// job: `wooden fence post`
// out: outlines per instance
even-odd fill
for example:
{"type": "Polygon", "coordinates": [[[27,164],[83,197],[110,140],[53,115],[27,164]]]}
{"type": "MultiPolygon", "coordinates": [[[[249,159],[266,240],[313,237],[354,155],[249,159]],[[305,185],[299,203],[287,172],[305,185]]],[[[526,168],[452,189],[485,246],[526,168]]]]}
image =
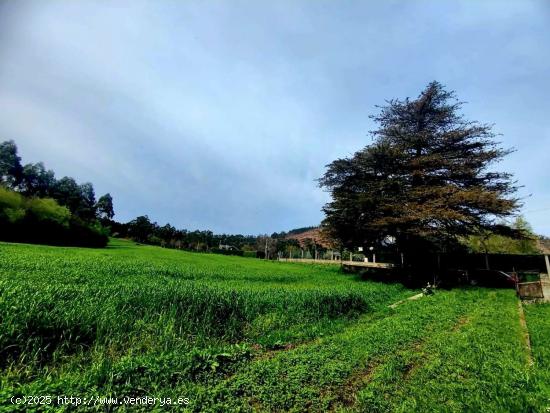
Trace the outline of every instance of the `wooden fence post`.
{"type": "Polygon", "coordinates": [[[550,265],[549,256],[547,255],[545,255],[545,261],[547,273],[547,274],[550,278],[550,265]]]}

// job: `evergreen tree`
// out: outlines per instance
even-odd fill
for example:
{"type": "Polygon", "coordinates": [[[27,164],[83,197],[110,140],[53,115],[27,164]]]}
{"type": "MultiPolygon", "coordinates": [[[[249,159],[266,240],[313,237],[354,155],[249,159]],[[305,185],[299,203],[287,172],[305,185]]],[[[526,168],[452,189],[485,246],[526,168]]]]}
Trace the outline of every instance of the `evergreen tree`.
{"type": "Polygon", "coordinates": [[[445,91],[441,84],[432,81],[417,99],[390,100],[373,119],[380,127],[372,133],[374,142],[350,157],[336,160],[327,166],[327,171],[319,181],[320,185],[331,193],[332,199],[323,209],[326,215],[323,225],[326,232],[347,247],[366,246],[393,237],[402,251],[430,248],[440,249],[450,245],[457,245],[457,238],[487,230],[496,231],[501,227],[495,224],[518,209],[518,200],[512,196],[516,189],[509,173],[496,172],[488,168],[511,152],[499,147],[491,126],[465,120],[460,113],[462,103],[456,100],[454,92],[445,91]]]}

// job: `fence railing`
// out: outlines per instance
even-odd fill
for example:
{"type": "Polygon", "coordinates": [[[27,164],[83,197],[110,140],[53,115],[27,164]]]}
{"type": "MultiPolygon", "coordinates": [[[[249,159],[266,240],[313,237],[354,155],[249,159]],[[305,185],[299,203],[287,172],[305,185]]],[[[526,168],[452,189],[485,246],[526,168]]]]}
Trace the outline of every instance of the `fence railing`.
{"type": "Polygon", "coordinates": [[[297,258],[279,258],[279,261],[284,262],[297,262],[301,263],[324,264],[328,264],[359,267],[384,268],[393,268],[394,264],[390,263],[370,262],[359,261],[341,260],[312,259],[304,258],[305,259],[297,258]]]}

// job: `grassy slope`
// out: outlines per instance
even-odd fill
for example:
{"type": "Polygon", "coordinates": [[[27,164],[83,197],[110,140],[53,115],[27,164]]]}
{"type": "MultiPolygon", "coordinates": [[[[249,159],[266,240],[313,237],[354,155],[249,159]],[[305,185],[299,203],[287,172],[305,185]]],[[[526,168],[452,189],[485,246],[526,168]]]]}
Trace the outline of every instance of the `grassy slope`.
{"type": "MultiPolygon", "coordinates": [[[[548,376],[533,376],[526,359],[517,312],[517,299],[512,291],[476,289],[444,292],[390,309],[386,305],[413,293],[398,286],[367,282],[339,273],[337,268],[265,262],[259,260],[180,252],[116,241],[108,249],[100,250],[0,244],[0,363],[3,359],[0,398],[14,394],[140,394],[190,397],[193,411],[544,411],[543,382],[548,376]]],[[[528,308],[528,324],[541,334],[532,334],[534,354],[546,371],[550,370],[541,342],[548,342],[546,323],[528,308]]]]}
{"type": "Polygon", "coordinates": [[[261,411],[319,411],[342,410],[346,411],[389,412],[463,411],[482,412],[528,411],[537,407],[533,400],[534,389],[530,383],[525,351],[521,346],[521,331],[517,316],[517,301],[512,291],[486,291],[477,289],[468,291],[442,292],[419,301],[409,302],[392,311],[361,319],[357,324],[339,333],[303,347],[254,362],[215,389],[207,389],[202,403],[215,409],[245,410],[249,405],[261,411]]]}
{"type": "Polygon", "coordinates": [[[353,323],[358,316],[373,312],[410,293],[400,286],[363,282],[355,276],[342,276],[335,267],[287,264],[242,258],[190,253],[115,241],[110,248],[100,250],[9,244],[0,244],[0,366],[4,371],[2,378],[3,394],[22,393],[57,394],[99,389],[101,394],[150,394],[196,383],[214,383],[246,364],[254,354],[310,340],[339,330],[353,323]]]}

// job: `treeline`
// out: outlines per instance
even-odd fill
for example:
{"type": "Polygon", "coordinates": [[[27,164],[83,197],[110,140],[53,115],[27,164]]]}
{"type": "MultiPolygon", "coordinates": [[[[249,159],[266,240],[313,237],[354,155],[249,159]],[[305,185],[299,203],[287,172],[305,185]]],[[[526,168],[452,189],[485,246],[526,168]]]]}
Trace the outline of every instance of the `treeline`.
{"type": "Polygon", "coordinates": [[[138,217],[127,223],[120,223],[113,221],[109,223],[113,237],[130,238],[137,242],[173,248],[201,251],[207,251],[220,246],[230,246],[236,249],[245,250],[253,250],[253,245],[255,245],[256,237],[249,235],[237,235],[215,234],[211,231],[207,230],[200,230],[190,231],[183,229],[177,229],[169,223],[162,226],[150,220],[151,219],[146,215],[138,217]]]}
{"type": "MultiPolygon", "coordinates": [[[[203,252],[209,252],[263,258],[276,258],[278,255],[300,250],[300,245],[296,239],[286,239],[287,233],[283,232],[266,235],[216,234],[208,230],[199,230],[191,231],[176,228],[169,223],[162,226],[152,221],[146,214],[124,224],[111,220],[106,223],[114,237],[130,238],[137,242],[171,248],[203,252]]],[[[318,246],[307,244],[304,248],[313,252],[318,246]]]]}
{"type": "Polygon", "coordinates": [[[93,185],[88,182],[79,184],[74,178],[67,176],[57,179],[53,170],[46,168],[42,162],[22,164],[15,141],[0,142],[0,240],[7,241],[79,246],[102,247],[108,244],[108,236],[134,239],[137,242],[171,248],[195,251],[273,258],[293,254],[312,257],[323,251],[322,246],[318,245],[312,240],[307,240],[301,244],[295,239],[286,239],[288,235],[300,233],[315,227],[308,227],[267,235],[216,234],[208,230],[200,230],[190,231],[176,228],[169,224],[162,226],[150,220],[146,214],[126,223],[121,223],[114,220],[113,198],[108,193],[96,199],[93,185]]]}
{"type": "Polygon", "coordinates": [[[317,226],[309,226],[305,227],[302,227],[291,230],[285,233],[284,232],[281,234],[290,235],[295,235],[300,234],[304,232],[318,228],[317,226]]]}
{"type": "Polygon", "coordinates": [[[113,201],[110,194],[105,194],[96,201],[93,185],[87,182],[79,184],[71,177],[56,178],[53,170],[47,170],[42,162],[22,165],[15,141],[0,142],[0,239],[7,241],[98,247],[105,246],[108,241],[107,231],[101,224],[101,220],[111,220],[114,216],[113,201]]]}
{"type": "Polygon", "coordinates": [[[534,232],[530,224],[522,216],[518,216],[509,226],[510,230],[522,234],[522,238],[514,238],[505,236],[488,231],[481,232],[479,235],[472,235],[468,237],[464,237],[459,240],[467,247],[468,251],[472,253],[499,254],[540,254],[540,249],[537,242],[539,237],[534,232]]]}

